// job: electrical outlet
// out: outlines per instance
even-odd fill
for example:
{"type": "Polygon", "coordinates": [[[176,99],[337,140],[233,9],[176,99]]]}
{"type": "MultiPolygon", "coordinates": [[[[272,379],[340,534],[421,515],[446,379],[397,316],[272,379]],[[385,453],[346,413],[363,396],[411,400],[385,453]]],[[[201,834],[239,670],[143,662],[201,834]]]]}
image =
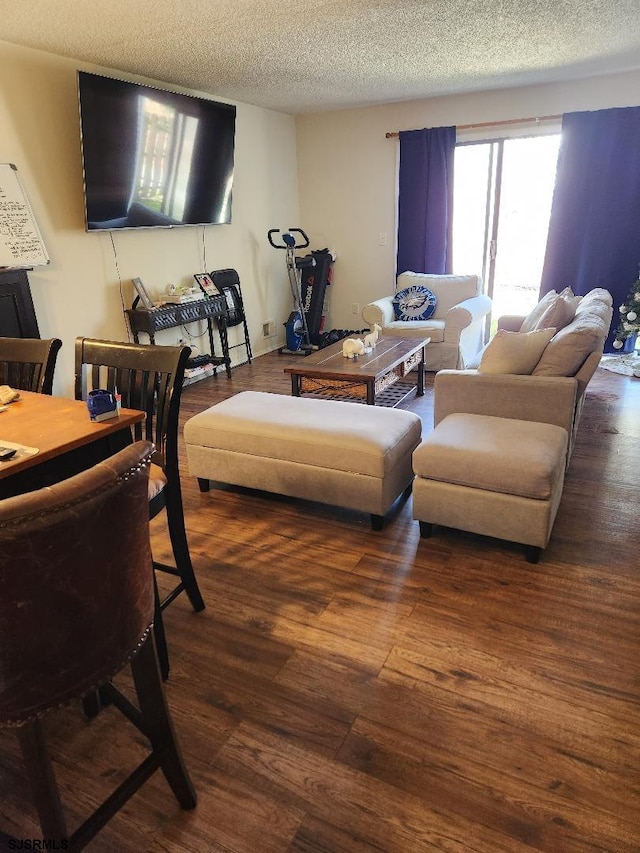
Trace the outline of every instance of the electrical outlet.
{"type": "Polygon", "coordinates": [[[388,241],[387,238],[387,232],[380,232],[379,235],[379,246],[386,246],[388,241]]]}
{"type": "Polygon", "coordinates": [[[267,338],[275,336],[276,332],[276,325],[274,320],[269,320],[262,323],[262,332],[263,338],[267,338]]]}
{"type": "Polygon", "coordinates": [[[359,303],[352,303],[351,313],[355,315],[359,314],[360,312],[360,307],[359,303]]]}

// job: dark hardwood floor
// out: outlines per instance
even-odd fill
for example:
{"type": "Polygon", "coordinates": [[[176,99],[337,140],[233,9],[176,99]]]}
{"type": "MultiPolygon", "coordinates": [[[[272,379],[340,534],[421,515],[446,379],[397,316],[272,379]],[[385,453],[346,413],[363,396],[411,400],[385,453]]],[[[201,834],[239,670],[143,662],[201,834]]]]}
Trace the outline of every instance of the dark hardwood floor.
{"type": "MultiPolygon", "coordinates": [[[[200,799],[195,812],[181,812],[161,775],[154,776],[88,847],[93,851],[205,851],[318,853],[380,851],[576,852],[640,850],[640,635],[639,514],[640,380],[599,371],[590,385],[577,442],[550,545],[537,565],[526,563],[521,546],[445,529],[421,542],[409,499],[380,532],[371,532],[366,514],[229,487],[200,494],[182,459],[186,521],[194,563],[208,609],[195,615],[183,595],[164,613],[173,669],[166,689],[178,735],[200,799]]],[[[51,748],[71,827],[124,777],[144,747],[141,738],[113,708],[87,723],[79,706],[54,713],[47,722],[51,748]]],[[[289,394],[283,357],[272,354],[187,388],[183,394],[182,421],[223,398],[248,388],[289,394]]],[[[29,838],[39,837],[13,733],[0,731],[0,828],[29,838]]],[[[425,431],[432,427],[432,381],[424,398],[403,404],[422,415],[425,431]]],[[[154,553],[168,558],[168,542],[160,519],[153,523],[154,553]]]]}

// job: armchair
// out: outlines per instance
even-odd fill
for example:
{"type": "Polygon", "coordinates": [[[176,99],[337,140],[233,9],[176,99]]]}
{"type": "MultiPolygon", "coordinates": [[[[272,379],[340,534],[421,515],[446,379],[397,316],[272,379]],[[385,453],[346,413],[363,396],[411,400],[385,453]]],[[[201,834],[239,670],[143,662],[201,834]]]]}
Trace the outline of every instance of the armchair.
{"type": "Polygon", "coordinates": [[[477,354],[484,344],[485,317],[490,313],[492,305],[490,298],[482,293],[481,279],[476,275],[434,275],[411,272],[405,272],[398,276],[396,292],[411,286],[421,285],[429,289],[436,297],[436,307],[432,316],[425,320],[398,320],[395,315],[392,295],[386,296],[366,305],[362,312],[363,319],[373,329],[375,322],[382,328],[382,334],[402,337],[427,336],[432,339],[426,350],[426,370],[437,371],[444,368],[457,369],[465,368],[477,354]]]}

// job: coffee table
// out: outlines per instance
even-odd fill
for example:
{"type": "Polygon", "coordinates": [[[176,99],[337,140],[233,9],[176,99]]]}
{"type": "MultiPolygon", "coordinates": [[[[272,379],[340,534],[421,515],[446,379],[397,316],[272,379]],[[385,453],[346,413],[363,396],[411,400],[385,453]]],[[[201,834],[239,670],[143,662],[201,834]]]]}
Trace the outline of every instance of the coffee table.
{"type": "Polygon", "coordinates": [[[377,345],[370,353],[349,359],[342,355],[342,340],[286,366],[283,371],[291,375],[292,396],[300,396],[307,394],[333,399],[347,399],[374,405],[381,395],[395,383],[405,378],[412,369],[419,365],[417,385],[407,385],[405,392],[394,396],[392,405],[396,405],[416,388],[416,396],[424,396],[424,377],[425,349],[431,338],[401,338],[383,335],[378,340],[377,345]]]}

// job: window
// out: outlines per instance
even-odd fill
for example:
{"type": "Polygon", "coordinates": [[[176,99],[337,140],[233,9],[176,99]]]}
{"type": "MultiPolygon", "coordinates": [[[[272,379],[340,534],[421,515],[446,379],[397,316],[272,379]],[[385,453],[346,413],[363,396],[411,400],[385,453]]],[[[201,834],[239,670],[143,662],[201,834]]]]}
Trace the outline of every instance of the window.
{"type": "Polygon", "coordinates": [[[485,290],[493,300],[493,321],[503,314],[526,314],[537,303],[544,258],[560,139],[560,133],[457,144],[455,153],[454,178],[453,271],[458,274],[478,272],[482,274],[485,290]]]}

